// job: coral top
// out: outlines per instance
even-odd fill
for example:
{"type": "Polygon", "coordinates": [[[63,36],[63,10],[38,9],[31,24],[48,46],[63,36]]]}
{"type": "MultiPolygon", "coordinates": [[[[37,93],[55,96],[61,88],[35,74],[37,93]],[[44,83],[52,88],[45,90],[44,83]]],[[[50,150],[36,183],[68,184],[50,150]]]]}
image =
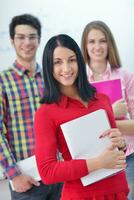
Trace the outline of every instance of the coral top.
{"type": "MultiPolygon", "coordinates": [[[[36,156],[37,164],[42,181],[46,184],[51,184],[59,182],[64,182],[61,200],[66,200],[79,199],[94,200],[104,200],[106,196],[108,200],[116,199],[117,200],[127,200],[126,196],[128,192],[128,187],[124,171],[121,172],[115,175],[102,180],[90,185],[84,187],[81,182],[80,178],[88,174],[88,168],[87,170],[86,160],[83,159],[77,160],[72,159],[65,140],[62,131],[60,127],[61,124],[100,109],[105,109],[107,113],[108,117],[110,121],[111,127],[115,128],[115,122],[112,110],[109,99],[105,95],[101,94],[96,94],[96,100],[90,100],[87,108],[80,102],[76,100],[63,96],[59,103],[47,104],[43,104],[37,111],[35,115],[35,127],[34,125],[36,140],[36,156]],[[61,161],[57,160],[57,153],[59,150],[62,154],[64,161],[62,159],[61,161]]],[[[87,130],[89,134],[93,134],[88,130],[87,130]]]]}

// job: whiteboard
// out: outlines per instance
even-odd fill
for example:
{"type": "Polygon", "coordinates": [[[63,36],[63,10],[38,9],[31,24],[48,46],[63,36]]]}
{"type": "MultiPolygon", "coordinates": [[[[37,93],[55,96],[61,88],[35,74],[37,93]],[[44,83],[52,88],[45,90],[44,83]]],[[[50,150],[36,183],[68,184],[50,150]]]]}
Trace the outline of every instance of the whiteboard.
{"type": "Polygon", "coordinates": [[[132,0],[78,0],[29,0],[25,0],[21,1],[15,0],[10,1],[8,0],[4,0],[0,9],[0,70],[6,69],[12,64],[15,59],[15,53],[10,43],[8,29],[9,24],[12,17],[16,15],[26,13],[30,13],[36,15],[40,20],[42,24],[42,38],[40,46],[37,55],[37,59],[40,64],[42,63],[42,53],[45,45],[48,39],[56,34],[63,33],[68,34],[74,38],[80,46],[80,41],[82,32],[86,24],[93,20],[101,20],[107,23],[113,33],[118,46],[119,51],[123,65],[123,67],[132,72],[134,72],[134,54],[134,28],[133,24],[134,18],[134,1],[132,0]]]}

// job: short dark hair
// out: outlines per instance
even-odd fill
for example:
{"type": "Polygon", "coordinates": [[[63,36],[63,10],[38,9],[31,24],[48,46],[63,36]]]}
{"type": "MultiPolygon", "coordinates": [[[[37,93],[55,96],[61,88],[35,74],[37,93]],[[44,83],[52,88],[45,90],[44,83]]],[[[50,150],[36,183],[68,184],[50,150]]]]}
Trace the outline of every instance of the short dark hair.
{"type": "Polygon", "coordinates": [[[15,27],[18,25],[28,25],[36,29],[38,34],[39,38],[41,37],[41,24],[38,18],[30,14],[21,14],[23,15],[18,15],[13,17],[9,25],[9,31],[11,39],[14,39],[15,31],[15,27]]]}
{"type": "Polygon", "coordinates": [[[84,61],[81,51],[77,43],[69,36],[64,34],[60,34],[49,39],[44,49],[43,56],[43,62],[42,60],[43,68],[43,76],[45,84],[44,96],[41,102],[42,103],[51,103],[58,102],[61,96],[61,92],[60,91],[58,82],[54,79],[53,74],[53,55],[55,48],[59,46],[68,48],[69,49],[73,51],[76,55],[78,66],[78,76],[76,80],[76,86],[78,90],[80,96],[84,101],[88,101],[89,99],[93,98],[96,91],[95,88],[90,85],[87,79],[85,62],[84,61]]]}

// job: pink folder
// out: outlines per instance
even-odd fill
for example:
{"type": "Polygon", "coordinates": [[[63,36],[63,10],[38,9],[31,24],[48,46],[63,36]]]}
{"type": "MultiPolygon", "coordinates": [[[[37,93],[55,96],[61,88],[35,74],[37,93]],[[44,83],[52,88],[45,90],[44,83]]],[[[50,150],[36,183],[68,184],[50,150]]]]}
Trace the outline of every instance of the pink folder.
{"type": "Polygon", "coordinates": [[[118,100],[121,99],[122,99],[122,94],[121,83],[120,79],[112,79],[114,80],[109,80],[97,82],[90,83],[97,89],[98,92],[106,94],[110,99],[111,101],[111,103],[113,103],[118,100]]]}

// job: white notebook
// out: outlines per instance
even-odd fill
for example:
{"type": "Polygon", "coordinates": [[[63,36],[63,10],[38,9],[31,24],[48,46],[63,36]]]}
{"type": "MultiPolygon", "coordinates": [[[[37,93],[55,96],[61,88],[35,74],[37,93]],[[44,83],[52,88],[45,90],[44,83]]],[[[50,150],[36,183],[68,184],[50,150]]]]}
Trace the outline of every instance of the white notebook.
{"type": "MultiPolygon", "coordinates": [[[[105,110],[101,109],[83,116],[62,124],[61,127],[70,152],[73,159],[86,159],[91,158],[101,153],[110,143],[110,142],[109,138],[105,137],[100,139],[99,136],[106,130],[110,128],[110,126],[108,118],[106,113],[105,110]]],[[[123,169],[100,169],[93,172],[92,172],[88,175],[81,178],[81,179],[83,186],[85,186],[91,184],[109,176],[122,170],[123,169]]]]}
{"type": "MultiPolygon", "coordinates": [[[[22,173],[23,174],[28,175],[32,177],[37,181],[40,181],[41,180],[37,167],[36,163],[35,156],[31,156],[31,157],[25,159],[17,162],[17,164],[19,168],[22,173]]],[[[13,190],[14,190],[14,187],[12,182],[10,179],[10,183],[13,190]]]]}

